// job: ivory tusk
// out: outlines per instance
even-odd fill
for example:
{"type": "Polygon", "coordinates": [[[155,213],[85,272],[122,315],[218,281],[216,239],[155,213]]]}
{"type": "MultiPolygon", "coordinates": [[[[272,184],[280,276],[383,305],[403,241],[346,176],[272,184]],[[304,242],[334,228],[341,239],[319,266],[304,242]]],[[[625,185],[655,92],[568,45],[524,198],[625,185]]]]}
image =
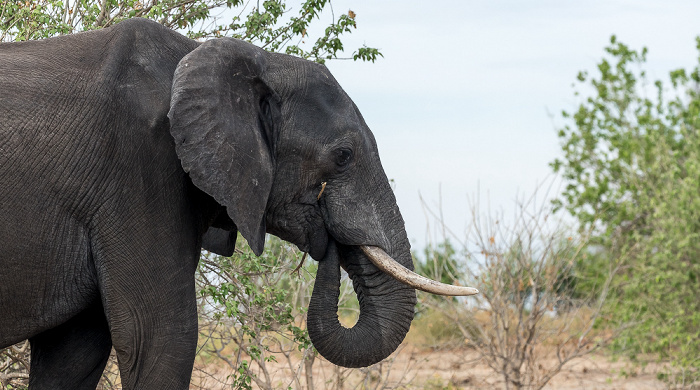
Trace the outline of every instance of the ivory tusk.
{"type": "Polygon", "coordinates": [[[373,264],[386,273],[403,283],[413,288],[423,291],[435,294],[449,296],[466,296],[478,294],[480,292],[475,288],[450,285],[441,283],[415,273],[403,266],[388,255],[385,251],[378,247],[364,245],[359,247],[367,256],[373,264]]]}

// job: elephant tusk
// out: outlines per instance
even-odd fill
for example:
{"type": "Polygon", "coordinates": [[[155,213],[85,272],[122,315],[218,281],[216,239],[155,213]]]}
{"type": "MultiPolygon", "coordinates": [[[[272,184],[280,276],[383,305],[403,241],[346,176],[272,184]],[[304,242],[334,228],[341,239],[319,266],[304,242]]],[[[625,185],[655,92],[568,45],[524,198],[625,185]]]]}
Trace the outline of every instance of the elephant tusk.
{"type": "Polygon", "coordinates": [[[323,182],[321,183],[322,187],[317,197],[317,200],[320,200],[321,196],[326,188],[327,182],[323,182]]]}
{"type": "Polygon", "coordinates": [[[375,266],[399,281],[413,288],[423,291],[439,295],[452,296],[468,296],[480,293],[476,288],[451,285],[441,283],[415,273],[403,266],[388,255],[385,251],[378,247],[364,245],[359,247],[375,266]]]}

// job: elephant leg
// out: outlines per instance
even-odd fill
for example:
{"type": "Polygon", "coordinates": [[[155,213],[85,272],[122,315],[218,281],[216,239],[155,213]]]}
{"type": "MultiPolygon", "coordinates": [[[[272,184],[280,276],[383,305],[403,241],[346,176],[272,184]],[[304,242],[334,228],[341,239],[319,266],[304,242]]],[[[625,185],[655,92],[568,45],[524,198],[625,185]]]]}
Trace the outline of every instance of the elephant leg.
{"type": "Polygon", "coordinates": [[[106,311],[111,331],[112,340],[119,364],[121,379],[124,389],[188,389],[195,356],[197,341],[197,316],[194,275],[189,273],[190,281],[180,280],[171,280],[161,284],[151,279],[149,285],[131,286],[123,289],[112,286],[105,287],[108,296],[120,295],[120,298],[111,300],[106,303],[106,311]]]}
{"type": "Polygon", "coordinates": [[[63,324],[30,338],[31,350],[30,376],[29,385],[31,389],[95,389],[99,381],[105,367],[111,351],[111,341],[108,327],[101,304],[96,304],[63,324]]]}
{"type": "MultiPolygon", "coordinates": [[[[105,312],[110,329],[112,341],[117,356],[123,389],[188,389],[195,356],[198,335],[196,297],[194,279],[194,273],[198,257],[198,249],[193,246],[188,255],[165,250],[157,254],[155,249],[139,254],[135,254],[140,248],[123,249],[118,246],[111,247],[109,252],[98,248],[96,258],[101,294],[104,300],[105,312]],[[111,252],[111,248],[118,248],[117,252],[111,252]]],[[[166,249],[178,248],[177,243],[166,242],[166,249]]]]}

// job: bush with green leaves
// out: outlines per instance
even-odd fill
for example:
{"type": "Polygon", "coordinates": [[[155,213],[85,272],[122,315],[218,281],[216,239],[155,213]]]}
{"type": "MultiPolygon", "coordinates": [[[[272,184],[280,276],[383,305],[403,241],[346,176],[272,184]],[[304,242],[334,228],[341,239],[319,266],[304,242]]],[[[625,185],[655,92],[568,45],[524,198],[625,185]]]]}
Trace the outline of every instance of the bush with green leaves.
{"type": "Polygon", "coordinates": [[[239,236],[235,256],[225,257],[208,254],[200,260],[198,279],[200,298],[200,346],[198,358],[201,363],[217,361],[230,367],[232,374],[227,379],[234,388],[251,388],[252,382],[261,388],[272,388],[273,384],[267,364],[271,362],[277,362],[277,356],[283,356],[291,370],[295,371],[297,353],[301,355],[301,360],[314,359],[315,353],[305,328],[305,315],[312,289],[316,265],[311,262],[308,267],[300,268],[296,274],[289,271],[302,260],[303,254],[290,245],[278,239],[269,239],[265,252],[257,258],[247,246],[239,243],[243,241],[239,236]]]}
{"type": "MultiPolygon", "coordinates": [[[[700,242],[700,83],[700,65],[691,70],[679,69],[671,72],[669,80],[649,82],[644,69],[648,50],[633,50],[613,37],[593,77],[582,71],[578,77],[585,98],[574,112],[563,112],[567,124],[559,132],[563,156],[552,163],[552,168],[563,176],[567,187],[556,202],[577,219],[581,227],[595,232],[592,239],[597,246],[598,262],[579,263],[582,272],[597,274],[601,259],[624,261],[624,272],[615,280],[617,299],[607,301],[612,325],[619,321],[636,323],[614,342],[615,349],[641,361],[650,353],[673,364],[674,371],[665,377],[686,386],[700,378],[700,242]]],[[[700,38],[696,44],[700,52],[700,38]]]]}

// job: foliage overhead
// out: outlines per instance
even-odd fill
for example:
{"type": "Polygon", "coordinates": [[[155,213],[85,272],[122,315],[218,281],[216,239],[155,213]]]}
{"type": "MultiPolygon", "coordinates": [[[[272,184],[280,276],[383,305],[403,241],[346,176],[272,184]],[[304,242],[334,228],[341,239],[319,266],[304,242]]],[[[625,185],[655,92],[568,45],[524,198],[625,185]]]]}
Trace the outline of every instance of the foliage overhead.
{"type": "MultiPolygon", "coordinates": [[[[617,282],[619,296],[610,307],[613,321],[634,321],[638,324],[616,341],[616,346],[636,358],[641,353],[656,353],[661,359],[670,359],[683,375],[673,377],[685,384],[697,378],[700,371],[700,281],[700,133],[700,65],[691,70],[680,69],[671,71],[668,84],[657,80],[650,85],[643,69],[648,50],[633,50],[613,37],[594,77],[582,71],[577,79],[592,92],[575,111],[562,113],[568,124],[558,132],[564,156],[550,164],[554,170],[562,175],[567,184],[556,204],[570,212],[584,228],[592,228],[599,248],[608,259],[622,259],[627,267],[617,282]]],[[[588,268],[599,267],[598,263],[588,263],[588,268]]],[[[700,53],[700,37],[696,46],[700,53]]]]}
{"type": "MultiPolygon", "coordinates": [[[[272,52],[280,52],[320,62],[336,58],[344,52],[344,46],[341,37],[357,27],[356,14],[352,11],[342,14],[336,20],[330,0],[306,0],[293,7],[287,5],[285,0],[267,0],[253,4],[249,1],[237,0],[43,0],[34,1],[8,0],[0,3],[0,41],[19,41],[43,38],[108,27],[128,18],[139,17],[150,19],[170,28],[181,31],[194,40],[227,36],[248,41],[272,52]],[[318,36],[312,37],[309,32],[318,30],[311,23],[321,18],[322,12],[330,7],[334,19],[318,36]]],[[[374,61],[382,55],[378,49],[364,46],[355,50],[351,57],[355,60],[374,61]]]]}

